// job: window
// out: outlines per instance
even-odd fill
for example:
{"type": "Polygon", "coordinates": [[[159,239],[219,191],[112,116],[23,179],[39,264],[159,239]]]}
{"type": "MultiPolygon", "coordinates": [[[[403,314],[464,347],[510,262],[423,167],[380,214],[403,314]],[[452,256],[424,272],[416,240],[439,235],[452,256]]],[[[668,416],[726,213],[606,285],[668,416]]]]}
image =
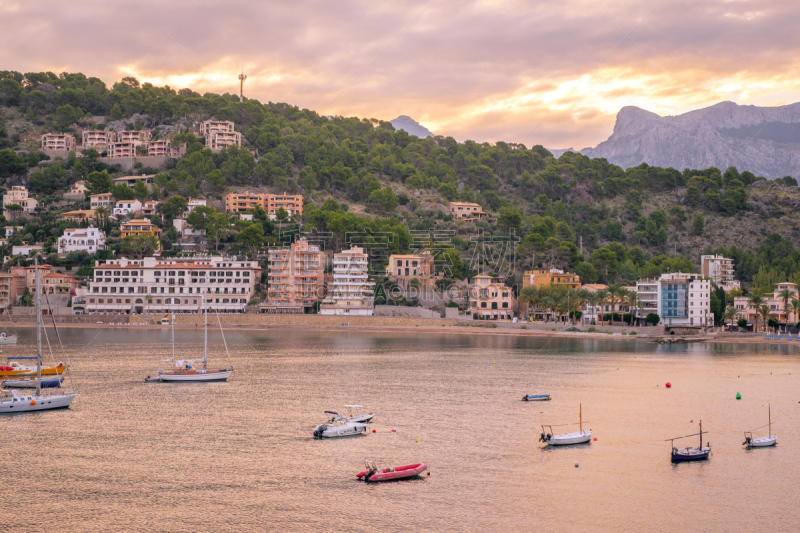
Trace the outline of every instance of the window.
{"type": "Polygon", "coordinates": [[[481,308],[485,308],[487,307],[487,303],[485,302],[481,302],[481,308]]]}

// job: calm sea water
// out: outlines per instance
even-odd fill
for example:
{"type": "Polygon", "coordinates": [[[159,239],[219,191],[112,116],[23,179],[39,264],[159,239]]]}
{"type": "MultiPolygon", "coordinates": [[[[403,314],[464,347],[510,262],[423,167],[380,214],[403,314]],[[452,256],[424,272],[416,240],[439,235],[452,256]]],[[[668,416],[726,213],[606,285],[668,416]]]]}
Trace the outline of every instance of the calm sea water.
{"type": "MultiPolygon", "coordinates": [[[[800,527],[798,484],[800,456],[800,346],[658,346],[641,341],[517,338],[490,336],[341,332],[228,331],[227,336],[235,369],[231,382],[212,384],[143,383],[169,353],[169,331],[149,329],[62,329],[80,396],[69,410],[0,418],[0,443],[5,456],[0,465],[0,528],[9,531],[142,531],[502,531],[797,531],[800,527]],[[336,410],[357,402],[376,412],[373,435],[343,440],[314,441],[311,428],[325,420],[324,410],[336,410]],[[582,447],[543,449],[537,441],[543,423],[577,422],[579,407],[598,440],[582,447]],[[426,462],[432,475],[410,481],[368,486],[353,479],[368,458],[383,466],[426,462]],[[696,432],[699,418],[708,432],[713,456],[705,463],[671,465],[667,438],[696,432]],[[765,424],[771,402],[777,448],[744,451],[743,431],[765,424]],[[521,402],[524,393],[551,393],[552,402],[521,402]]],[[[178,357],[196,357],[202,350],[202,331],[176,331],[178,357]]],[[[30,352],[35,337],[28,328],[17,347],[4,347],[4,356],[30,352]]],[[[212,361],[225,362],[217,332],[212,337],[212,361]]]]}

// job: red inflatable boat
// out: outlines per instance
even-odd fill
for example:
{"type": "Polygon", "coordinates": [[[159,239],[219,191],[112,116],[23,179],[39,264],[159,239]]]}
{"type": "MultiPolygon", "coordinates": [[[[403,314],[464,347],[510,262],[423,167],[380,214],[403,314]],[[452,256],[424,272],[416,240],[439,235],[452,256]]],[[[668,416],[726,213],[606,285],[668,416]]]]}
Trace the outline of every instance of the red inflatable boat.
{"type": "Polygon", "coordinates": [[[427,469],[427,465],[423,463],[419,463],[391,468],[379,469],[370,461],[367,462],[368,469],[357,474],[358,479],[371,482],[398,480],[417,476],[427,469]]]}

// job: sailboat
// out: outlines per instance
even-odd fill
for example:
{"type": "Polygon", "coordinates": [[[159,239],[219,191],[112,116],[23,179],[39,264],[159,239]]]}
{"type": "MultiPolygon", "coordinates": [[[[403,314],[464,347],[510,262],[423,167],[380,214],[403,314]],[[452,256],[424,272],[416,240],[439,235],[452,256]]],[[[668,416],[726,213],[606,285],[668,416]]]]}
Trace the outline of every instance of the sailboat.
{"type": "Polygon", "coordinates": [[[699,423],[700,432],[699,433],[665,440],[672,442],[672,449],[671,460],[673,463],[703,460],[708,459],[710,452],[710,444],[704,447],[703,444],[703,440],[702,419],[699,423]],[[700,439],[699,448],[688,447],[681,449],[676,448],[674,445],[674,440],[675,440],[676,440],[699,435],[700,439]]]}
{"type": "MultiPolygon", "coordinates": [[[[208,319],[207,321],[208,310],[204,309],[204,356],[200,359],[175,361],[174,344],[174,319],[172,329],[172,355],[171,359],[167,360],[173,363],[173,369],[168,371],[158,370],[158,379],[163,382],[200,382],[225,381],[232,375],[233,367],[210,370],[208,368],[208,319]],[[202,364],[202,368],[193,368],[193,364],[202,364]]],[[[220,321],[220,329],[227,354],[227,346],[220,321]]]]}
{"type": "Polygon", "coordinates": [[[41,293],[39,276],[38,259],[35,259],[35,267],[36,295],[37,337],[36,374],[36,389],[34,393],[22,393],[17,390],[3,391],[0,396],[0,414],[49,410],[69,407],[78,394],[74,392],[70,392],[62,394],[43,395],[41,391],[42,387],[42,341],[41,308],[40,297],[41,293]]]}
{"type": "MultiPolygon", "coordinates": [[[[745,432],[745,441],[743,444],[749,448],[754,447],[767,447],[776,445],[777,441],[777,436],[772,434],[771,429],[771,406],[768,404],[768,435],[763,437],[753,438],[752,431],[745,432]]],[[[761,429],[760,427],[755,429],[761,429]]]]}
{"type": "Polygon", "coordinates": [[[592,430],[584,431],[582,428],[582,404],[579,404],[579,432],[575,432],[557,435],[553,434],[552,427],[559,427],[552,425],[542,425],[542,432],[539,441],[552,446],[580,444],[590,442],[592,437],[592,430]],[[545,432],[546,427],[549,431],[545,432]]]}

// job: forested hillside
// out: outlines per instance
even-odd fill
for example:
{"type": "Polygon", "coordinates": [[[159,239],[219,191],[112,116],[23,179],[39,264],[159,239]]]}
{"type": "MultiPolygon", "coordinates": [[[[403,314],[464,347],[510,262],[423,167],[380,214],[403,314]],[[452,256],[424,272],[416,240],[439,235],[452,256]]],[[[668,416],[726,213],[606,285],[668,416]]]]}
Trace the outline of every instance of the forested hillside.
{"type": "MultiPolygon", "coordinates": [[[[76,207],[63,205],[60,193],[81,178],[95,191],[110,190],[120,197],[136,194],[144,198],[205,197],[218,202],[227,191],[302,192],[307,202],[303,224],[305,231],[329,232],[329,246],[345,244],[347,231],[392,232],[395,236],[387,251],[405,251],[413,247],[412,231],[450,230],[461,261],[455,261],[453,276],[461,277],[498,266],[488,259],[472,261],[471,241],[513,234],[520,239],[515,277],[533,264],[564,268],[578,273],[584,282],[634,283],[637,278],[674,270],[696,271],[701,253],[721,253],[736,260],[736,275],[748,288],[753,279],[761,288],[786,277],[799,282],[800,253],[795,245],[800,234],[800,193],[793,177],[770,182],[743,169],[678,169],[641,166],[625,170],[604,160],[569,152],[557,159],[540,145],[529,147],[513,143],[478,143],[439,136],[420,139],[396,130],[386,121],[348,117],[329,117],[284,103],[264,103],[235,96],[159,87],[127,77],[108,88],[101,80],[79,74],[0,72],[0,176],[5,187],[24,183],[40,199],[41,215],[26,221],[25,233],[39,240],[53,239],[64,225],[55,219],[59,212],[76,207]],[[158,137],[189,143],[186,155],[162,168],[148,168],[145,161],[135,173],[157,173],[153,192],[113,189],[108,179],[123,173],[93,149],[58,161],[40,152],[39,136],[48,131],[79,132],[86,129],[102,129],[117,124],[131,129],[148,128],[158,137]],[[247,146],[258,147],[258,156],[236,147],[212,154],[192,133],[200,121],[210,118],[234,121],[247,146]],[[493,216],[481,222],[457,223],[447,212],[448,201],[476,201],[493,216]]],[[[288,230],[265,219],[255,222],[264,230],[239,251],[255,252],[288,230]]],[[[247,225],[238,223],[220,237],[221,243],[235,244],[247,225]]]]}

